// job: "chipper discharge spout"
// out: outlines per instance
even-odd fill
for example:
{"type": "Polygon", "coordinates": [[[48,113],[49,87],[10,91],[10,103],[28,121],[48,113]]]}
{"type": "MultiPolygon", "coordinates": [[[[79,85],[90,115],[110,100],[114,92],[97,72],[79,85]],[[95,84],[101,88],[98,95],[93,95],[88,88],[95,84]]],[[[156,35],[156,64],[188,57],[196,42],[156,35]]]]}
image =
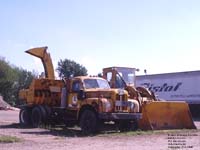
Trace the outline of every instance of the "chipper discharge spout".
{"type": "Polygon", "coordinates": [[[157,101],[155,102],[154,102],[143,105],[142,109],[142,113],[143,117],[142,118],[139,122],[139,128],[143,130],[153,130],[172,129],[196,129],[196,126],[195,126],[191,116],[191,114],[187,103],[183,102],[179,102],[161,101],[157,101]]]}
{"type": "Polygon", "coordinates": [[[45,78],[51,79],[55,79],[54,70],[53,63],[52,65],[52,60],[49,53],[47,53],[47,51],[48,47],[37,47],[39,48],[35,48],[27,50],[26,53],[28,53],[36,57],[40,58],[43,64],[45,73],[45,78]]]}

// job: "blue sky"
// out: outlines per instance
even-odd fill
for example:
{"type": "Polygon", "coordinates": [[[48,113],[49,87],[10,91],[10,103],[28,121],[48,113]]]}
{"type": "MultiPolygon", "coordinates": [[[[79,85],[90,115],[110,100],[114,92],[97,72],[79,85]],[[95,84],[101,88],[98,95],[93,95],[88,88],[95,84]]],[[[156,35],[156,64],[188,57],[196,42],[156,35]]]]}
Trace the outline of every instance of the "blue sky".
{"type": "Polygon", "coordinates": [[[200,49],[200,1],[196,0],[110,0],[28,0],[2,0],[0,3],[0,56],[6,58],[10,63],[25,69],[41,72],[43,68],[39,60],[23,52],[26,50],[33,47],[48,46],[56,69],[58,60],[67,58],[75,61],[85,66],[88,70],[88,74],[96,74],[101,72],[102,68],[112,66],[123,66],[141,68],[139,74],[143,74],[143,70],[146,69],[148,74],[156,73],[173,72],[195,70],[200,70],[200,63],[199,59],[200,49]]]}

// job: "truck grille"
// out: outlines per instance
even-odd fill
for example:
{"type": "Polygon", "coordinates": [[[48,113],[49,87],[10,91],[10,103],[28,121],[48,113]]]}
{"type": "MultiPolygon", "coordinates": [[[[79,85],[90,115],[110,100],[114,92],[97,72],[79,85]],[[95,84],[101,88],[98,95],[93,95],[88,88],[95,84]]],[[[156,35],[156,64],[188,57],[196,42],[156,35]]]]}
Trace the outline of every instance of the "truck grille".
{"type": "Polygon", "coordinates": [[[116,98],[115,107],[115,111],[118,112],[128,112],[128,102],[125,95],[117,95],[116,98]]]}

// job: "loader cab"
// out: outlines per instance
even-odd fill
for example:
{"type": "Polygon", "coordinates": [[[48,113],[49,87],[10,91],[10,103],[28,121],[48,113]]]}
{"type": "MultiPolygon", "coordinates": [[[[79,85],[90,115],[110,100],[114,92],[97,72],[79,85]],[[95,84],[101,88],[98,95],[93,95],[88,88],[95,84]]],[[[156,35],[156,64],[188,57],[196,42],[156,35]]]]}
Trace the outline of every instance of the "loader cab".
{"type": "Polygon", "coordinates": [[[103,71],[103,78],[107,80],[109,83],[112,89],[113,88],[122,88],[122,89],[126,88],[127,85],[135,86],[135,73],[136,69],[135,68],[119,67],[110,67],[108,68],[104,68],[103,71]]]}

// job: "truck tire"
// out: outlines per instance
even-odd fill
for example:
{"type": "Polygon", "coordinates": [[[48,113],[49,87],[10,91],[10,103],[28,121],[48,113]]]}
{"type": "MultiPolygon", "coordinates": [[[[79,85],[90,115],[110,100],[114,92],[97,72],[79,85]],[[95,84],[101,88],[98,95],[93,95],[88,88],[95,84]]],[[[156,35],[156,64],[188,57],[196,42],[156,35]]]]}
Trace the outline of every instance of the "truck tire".
{"type": "Polygon", "coordinates": [[[25,127],[31,126],[31,122],[32,124],[31,119],[31,110],[29,110],[29,109],[25,107],[21,109],[19,115],[20,126],[25,127]]]}
{"type": "Polygon", "coordinates": [[[49,106],[45,105],[43,106],[46,113],[45,123],[49,123],[51,114],[51,108],[49,106]]]}
{"type": "Polygon", "coordinates": [[[42,123],[43,118],[41,109],[37,106],[33,108],[31,118],[33,127],[36,128],[38,128],[42,123]]]}
{"type": "Polygon", "coordinates": [[[40,105],[38,106],[41,112],[42,118],[42,123],[45,123],[47,119],[47,113],[44,106],[40,105]]]}
{"type": "Polygon", "coordinates": [[[81,129],[84,134],[94,134],[97,130],[97,122],[98,120],[96,115],[94,111],[90,110],[84,110],[81,115],[80,120],[80,125],[81,129]]]}

